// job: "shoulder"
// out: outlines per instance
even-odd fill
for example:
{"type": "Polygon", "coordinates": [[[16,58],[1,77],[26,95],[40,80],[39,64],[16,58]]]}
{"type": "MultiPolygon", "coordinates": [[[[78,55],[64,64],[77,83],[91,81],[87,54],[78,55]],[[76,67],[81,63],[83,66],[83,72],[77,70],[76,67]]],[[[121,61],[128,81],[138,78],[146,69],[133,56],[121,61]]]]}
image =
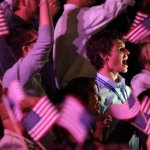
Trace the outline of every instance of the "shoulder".
{"type": "MultiPolygon", "coordinates": [[[[144,79],[143,77],[146,75],[143,71],[139,73],[134,76],[133,77],[131,81],[131,85],[136,84],[134,83],[138,83],[144,79]]],[[[150,77],[150,74],[149,75],[150,77]]]]}

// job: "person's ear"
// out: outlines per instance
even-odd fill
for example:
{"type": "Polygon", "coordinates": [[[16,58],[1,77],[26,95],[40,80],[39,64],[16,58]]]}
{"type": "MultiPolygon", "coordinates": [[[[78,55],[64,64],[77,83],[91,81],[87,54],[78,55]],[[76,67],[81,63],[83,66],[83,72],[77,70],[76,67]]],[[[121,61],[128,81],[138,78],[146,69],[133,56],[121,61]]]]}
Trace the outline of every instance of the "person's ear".
{"type": "Polygon", "coordinates": [[[108,61],[109,59],[109,55],[105,54],[104,54],[100,52],[99,54],[101,58],[105,61],[108,61]]]}
{"type": "Polygon", "coordinates": [[[23,46],[22,48],[23,56],[26,56],[27,55],[29,51],[29,47],[27,46],[23,46]]]}

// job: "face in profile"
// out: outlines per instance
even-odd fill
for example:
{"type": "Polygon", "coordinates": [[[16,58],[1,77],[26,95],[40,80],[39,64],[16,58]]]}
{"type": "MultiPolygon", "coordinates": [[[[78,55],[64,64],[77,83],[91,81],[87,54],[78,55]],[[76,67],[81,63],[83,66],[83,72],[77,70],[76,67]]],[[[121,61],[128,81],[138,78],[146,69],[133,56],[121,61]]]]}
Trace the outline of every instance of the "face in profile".
{"type": "Polygon", "coordinates": [[[26,56],[33,48],[36,41],[38,37],[38,35],[36,31],[34,30],[29,30],[31,31],[26,31],[24,35],[25,35],[24,40],[22,44],[23,45],[22,48],[23,56],[26,56]],[[25,40],[26,37],[27,40],[25,40]]]}
{"type": "Polygon", "coordinates": [[[89,106],[88,104],[89,108],[89,109],[92,113],[93,114],[95,115],[100,114],[101,110],[100,112],[101,107],[100,103],[101,97],[99,95],[99,91],[98,87],[96,83],[93,83],[92,87],[93,89],[94,90],[90,91],[89,96],[89,106]]]}
{"type": "Polygon", "coordinates": [[[126,49],[125,44],[123,41],[119,40],[115,40],[113,43],[113,48],[112,46],[111,52],[108,58],[108,61],[107,62],[109,71],[113,72],[114,73],[123,73],[127,72],[128,68],[127,61],[129,53],[130,52],[126,49]]]}

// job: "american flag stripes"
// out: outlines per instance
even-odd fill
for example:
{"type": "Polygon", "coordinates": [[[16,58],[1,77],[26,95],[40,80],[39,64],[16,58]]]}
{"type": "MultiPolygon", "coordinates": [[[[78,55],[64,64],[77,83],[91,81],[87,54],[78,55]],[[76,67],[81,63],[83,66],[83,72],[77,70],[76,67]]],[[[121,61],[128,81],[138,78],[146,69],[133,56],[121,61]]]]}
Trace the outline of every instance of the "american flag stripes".
{"type": "Polygon", "coordinates": [[[129,100],[125,102],[122,104],[117,105],[111,104],[110,107],[110,111],[112,116],[118,119],[125,120],[130,120],[131,124],[140,130],[147,134],[150,134],[150,98],[147,96],[146,96],[142,99],[140,103],[138,102],[134,96],[135,95],[130,95],[129,100]]]}
{"type": "Polygon", "coordinates": [[[138,43],[150,34],[150,16],[147,14],[141,13],[143,12],[138,12],[136,15],[132,25],[129,31],[124,37],[124,39],[131,42],[136,44],[137,43],[138,43]]]}
{"type": "Polygon", "coordinates": [[[72,96],[67,96],[64,103],[63,102],[62,111],[61,109],[60,117],[57,123],[60,126],[66,129],[74,138],[78,143],[83,143],[86,138],[89,128],[91,127],[92,121],[93,120],[91,115],[79,101],[76,97],[72,96]]]}
{"type": "Polygon", "coordinates": [[[17,80],[12,81],[9,85],[8,90],[8,95],[9,97],[15,104],[20,102],[21,101],[25,98],[25,93],[19,81],[17,80]]]}
{"type": "MultiPolygon", "coordinates": [[[[23,126],[30,136],[36,141],[40,141],[45,136],[52,126],[56,123],[62,127],[64,127],[74,138],[78,143],[80,143],[84,142],[84,141],[87,136],[88,131],[91,126],[93,120],[91,115],[86,109],[83,104],[81,104],[77,98],[72,96],[67,96],[64,103],[63,102],[61,112],[58,112],[57,108],[48,100],[46,96],[40,99],[33,108],[29,111],[25,117],[21,118],[21,122],[23,126]]],[[[10,84],[9,91],[9,96],[13,99],[12,103],[18,106],[21,101],[25,96],[24,92],[19,82],[20,81],[14,81],[10,84]]],[[[21,109],[17,106],[18,110],[20,110],[21,109]]]]}
{"type": "Polygon", "coordinates": [[[40,140],[53,125],[57,120],[59,116],[59,114],[57,110],[53,104],[48,100],[46,96],[44,97],[42,97],[39,101],[27,115],[23,118],[21,122],[22,122],[23,127],[27,130],[29,135],[36,141],[40,140]]]}
{"type": "Polygon", "coordinates": [[[147,125],[144,131],[148,134],[150,134],[150,100],[149,96],[147,96],[143,97],[143,99],[141,101],[141,112],[143,112],[147,120],[147,125]]]}
{"type": "Polygon", "coordinates": [[[13,104],[13,109],[15,116],[17,120],[18,121],[20,121],[21,120],[23,116],[21,111],[20,108],[20,102],[25,98],[25,94],[23,89],[19,81],[17,80],[15,80],[11,82],[8,88],[8,97],[10,104],[13,104]]]}
{"type": "Polygon", "coordinates": [[[6,19],[4,15],[4,13],[2,9],[0,7],[0,36],[6,35],[10,32],[9,31],[6,19]]]}
{"type": "Polygon", "coordinates": [[[127,101],[122,104],[114,104],[110,105],[110,111],[112,116],[118,119],[125,120],[127,120],[132,118],[136,116],[140,110],[140,105],[139,103],[133,95],[134,94],[131,94],[127,101]]]}
{"type": "Polygon", "coordinates": [[[146,96],[142,99],[141,104],[141,111],[149,115],[150,115],[150,98],[147,96],[146,96]]]}
{"type": "Polygon", "coordinates": [[[146,128],[143,130],[148,134],[150,134],[150,118],[147,123],[146,128]]]}
{"type": "Polygon", "coordinates": [[[135,18],[131,27],[131,29],[133,29],[143,21],[148,17],[148,14],[145,14],[141,12],[137,12],[135,18]]]}

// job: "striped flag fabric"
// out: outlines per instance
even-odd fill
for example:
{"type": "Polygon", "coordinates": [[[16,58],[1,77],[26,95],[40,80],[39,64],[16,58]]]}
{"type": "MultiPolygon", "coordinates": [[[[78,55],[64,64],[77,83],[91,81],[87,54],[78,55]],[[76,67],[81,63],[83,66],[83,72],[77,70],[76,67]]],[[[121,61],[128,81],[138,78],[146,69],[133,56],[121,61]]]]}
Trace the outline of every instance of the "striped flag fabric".
{"type": "Polygon", "coordinates": [[[147,123],[146,127],[144,131],[146,132],[144,133],[150,134],[150,118],[147,123]]]}
{"type": "Polygon", "coordinates": [[[127,101],[122,104],[111,104],[110,107],[110,112],[113,117],[121,120],[128,120],[135,117],[138,113],[140,110],[140,105],[136,98],[133,94],[132,92],[127,101]]]}
{"type": "Polygon", "coordinates": [[[0,36],[3,36],[8,34],[9,32],[8,25],[5,17],[4,14],[3,10],[0,8],[0,36]]]}
{"type": "Polygon", "coordinates": [[[137,43],[138,43],[142,40],[149,35],[150,35],[150,16],[147,14],[141,12],[137,12],[137,13],[134,20],[132,25],[129,31],[125,36],[124,34],[124,39],[127,41],[129,41],[136,44],[137,43]]]}
{"type": "Polygon", "coordinates": [[[72,96],[67,96],[64,103],[63,104],[59,119],[57,122],[57,124],[67,130],[74,138],[79,144],[82,144],[86,138],[89,130],[93,121],[93,119],[91,115],[86,109],[79,101],[76,97],[72,96]]]}
{"type": "Polygon", "coordinates": [[[147,96],[145,96],[141,101],[141,111],[148,115],[150,115],[150,98],[147,96]]]}
{"type": "Polygon", "coordinates": [[[137,12],[135,18],[131,27],[131,29],[133,29],[143,21],[148,17],[148,14],[143,13],[141,12],[137,12]]]}
{"type": "Polygon", "coordinates": [[[150,100],[149,96],[144,96],[142,100],[140,101],[141,105],[140,103],[141,107],[141,111],[145,116],[147,120],[148,120],[147,125],[145,129],[145,132],[149,134],[150,134],[150,100]]]}
{"type": "Polygon", "coordinates": [[[10,99],[13,99],[11,100],[15,103],[18,103],[24,99],[25,97],[26,96],[24,91],[19,81],[18,80],[14,80],[9,84],[8,89],[8,95],[10,99]]]}
{"type": "Polygon", "coordinates": [[[17,80],[15,80],[11,82],[8,87],[8,94],[7,92],[8,99],[10,104],[13,104],[13,110],[17,121],[20,121],[22,119],[23,115],[20,108],[20,103],[25,97],[26,96],[24,91],[19,81],[17,80]]]}
{"type": "Polygon", "coordinates": [[[57,120],[59,116],[59,114],[55,106],[50,102],[46,96],[43,96],[38,102],[32,109],[31,111],[27,113],[27,115],[23,118],[21,122],[23,126],[27,131],[30,136],[36,141],[40,140],[48,131],[54,125],[57,120]]]}

